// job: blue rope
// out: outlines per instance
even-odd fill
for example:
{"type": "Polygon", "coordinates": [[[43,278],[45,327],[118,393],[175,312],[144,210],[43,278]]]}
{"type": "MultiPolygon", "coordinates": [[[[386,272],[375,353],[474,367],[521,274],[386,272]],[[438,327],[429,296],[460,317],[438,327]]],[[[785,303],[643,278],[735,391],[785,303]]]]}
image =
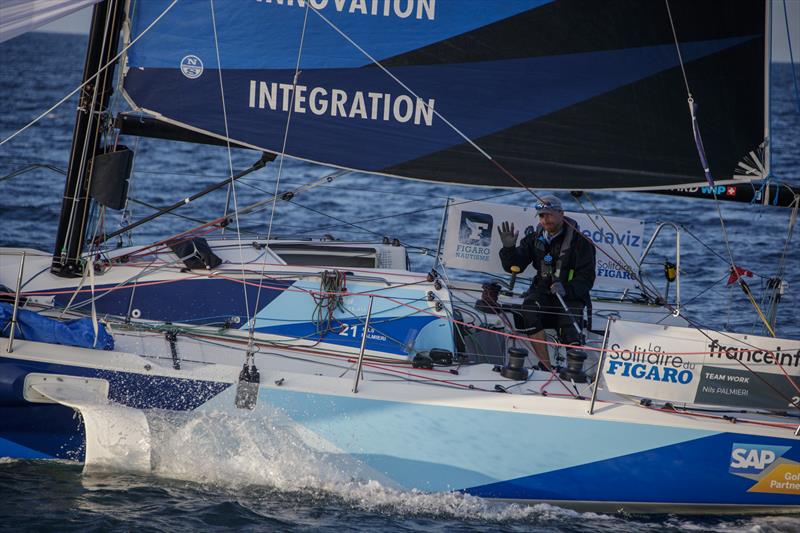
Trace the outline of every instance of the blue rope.
{"type": "Polygon", "coordinates": [[[790,61],[792,69],[792,76],[795,92],[798,113],[800,113],[800,90],[798,90],[798,86],[797,77],[795,70],[791,40],[789,28],[788,15],[786,0],[783,0],[783,7],[784,11],[788,45],[789,49],[790,61]]]}
{"type": "Polygon", "coordinates": [[[760,183],[760,186],[757,190],[754,182],[749,183],[754,193],[750,203],[751,205],[758,204],[761,197],[764,192],[768,182],[769,178],[768,178],[760,183]]]}
{"type": "Polygon", "coordinates": [[[697,107],[692,97],[690,95],[688,99],[690,110],[694,140],[696,147],[704,172],[704,174],[710,187],[713,189],[715,185],[706,156],[698,122],[696,115],[697,107]]]}

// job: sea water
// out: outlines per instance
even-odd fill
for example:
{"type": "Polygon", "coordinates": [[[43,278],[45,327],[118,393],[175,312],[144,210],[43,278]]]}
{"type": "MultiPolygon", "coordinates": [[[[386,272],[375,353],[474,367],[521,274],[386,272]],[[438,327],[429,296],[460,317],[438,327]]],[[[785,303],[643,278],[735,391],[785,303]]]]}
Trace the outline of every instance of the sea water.
{"type": "MultiPolygon", "coordinates": [[[[147,412],[154,469],[148,473],[131,473],[124,460],[85,472],[79,464],[67,462],[0,460],[0,530],[125,530],[148,531],[242,530],[521,531],[799,531],[800,519],[783,517],[640,517],[575,512],[547,505],[521,506],[494,503],[466,495],[401,492],[378,482],[356,482],[349,467],[307,447],[291,427],[266,421],[257,427],[234,415],[201,415],[147,412]]],[[[529,193],[420,183],[353,173],[276,204],[274,216],[270,208],[242,219],[227,234],[320,237],[327,234],[343,239],[380,240],[383,236],[398,238],[410,247],[413,268],[424,271],[431,267],[445,198],[458,197],[521,205],[533,203],[529,193]]],[[[605,214],[644,219],[648,238],[658,222],[668,220],[687,225],[682,240],[682,297],[687,313],[706,327],[762,334],[757,315],[738,287],[726,287],[729,254],[713,202],[637,193],[594,193],[590,196],[605,214]]],[[[42,167],[12,178],[4,177],[30,164],[47,164],[65,170],[76,107],[75,97],[0,149],[0,246],[26,246],[52,250],[63,190],[63,175],[42,167]]],[[[31,34],[0,44],[0,138],[6,138],[79,85],[86,42],[82,36],[31,34]]],[[[137,154],[130,192],[131,221],[151,213],[151,206],[165,206],[254,163],[259,157],[255,152],[234,151],[229,162],[226,149],[144,139],[123,138],[137,154]]],[[[779,309],[777,325],[781,337],[800,338],[800,263],[797,234],[787,249],[785,241],[790,210],[759,206],[722,203],[721,208],[735,262],[757,274],[749,282],[759,300],[764,292],[765,278],[774,275],[785,252],[787,289],[779,309]]],[[[800,116],[788,65],[773,66],[773,172],[776,179],[800,187],[800,116]]],[[[241,206],[319,179],[330,170],[286,159],[280,172],[278,163],[237,182],[235,202],[241,206]]],[[[145,243],[193,227],[197,222],[217,217],[224,211],[225,190],[135,230],[132,243],[145,243]]],[[[657,276],[663,260],[671,260],[674,243],[665,241],[654,249],[653,280],[660,288],[665,281],[657,276]]],[[[105,231],[117,229],[121,219],[117,214],[105,220],[105,231]]],[[[579,210],[565,195],[568,210],[579,210]]]]}

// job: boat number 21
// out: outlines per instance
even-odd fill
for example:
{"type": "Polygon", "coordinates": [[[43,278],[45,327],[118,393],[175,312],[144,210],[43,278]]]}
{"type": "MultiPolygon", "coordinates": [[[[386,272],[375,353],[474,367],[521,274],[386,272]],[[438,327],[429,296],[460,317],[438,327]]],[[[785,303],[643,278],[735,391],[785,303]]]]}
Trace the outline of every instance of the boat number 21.
{"type": "Polygon", "coordinates": [[[351,325],[347,324],[343,324],[341,329],[338,334],[342,336],[358,337],[359,324],[351,325]]]}

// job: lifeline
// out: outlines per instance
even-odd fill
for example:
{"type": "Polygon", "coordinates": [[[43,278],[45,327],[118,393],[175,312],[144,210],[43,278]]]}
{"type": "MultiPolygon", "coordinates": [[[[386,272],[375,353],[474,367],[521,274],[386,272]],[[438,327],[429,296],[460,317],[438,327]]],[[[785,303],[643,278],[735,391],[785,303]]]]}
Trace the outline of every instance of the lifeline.
{"type": "Polygon", "coordinates": [[[407,95],[394,96],[389,93],[355,91],[351,94],[341,89],[328,89],[321,87],[311,87],[291,84],[250,80],[248,107],[278,111],[288,112],[293,101],[293,113],[311,113],[315,115],[328,115],[332,117],[353,118],[388,121],[392,120],[402,123],[412,122],[416,125],[432,126],[433,121],[435,99],[430,99],[426,102],[419,98],[415,99],[407,95]]]}

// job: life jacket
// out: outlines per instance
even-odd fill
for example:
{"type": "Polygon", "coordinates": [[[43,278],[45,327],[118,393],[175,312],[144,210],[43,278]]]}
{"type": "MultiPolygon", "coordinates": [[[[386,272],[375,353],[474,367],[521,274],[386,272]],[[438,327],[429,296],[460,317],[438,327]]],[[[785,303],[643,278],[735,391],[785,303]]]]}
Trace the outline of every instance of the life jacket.
{"type": "MultiPolygon", "coordinates": [[[[564,219],[569,221],[565,222],[562,227],[563,236],[557,258],[552,269],[552,277],[566,283],[571,279],[571,272],[567,272],[565,276],[562,276],[562,269],[566,262],[572,246],[575,231],[574,230],[575,222],[570,219],[564,219]]],[[[548,272],[550,268],[544,258],[551,256],[550,263],[552,263],[552,257],[547,243],[544,236],[545,231],[541,224],[538,224],[534,236],[535,247],[540,251],[541,259],[539,265],[535,265],[539,273],[548,272]]]]}
{"type": "MultiPolygon", "coordinates": [[[[575,231],[578,227],[576,222],[572,218],[565,217],[565,221],[562,227],[563,237],[553,271],[553,279],[557,279],[564,283],[569,282],[574,274],[573,269],[563,272],[563,268],[568,260],[569,253],[573,243],[575,231]]],[[[544,237],[544,229],[541,224],[538,224],[534,234],[534,241],[536,249],[540,252],[541,258],[540,263],[537,267],[537,272],[541,273],[546,271],[545,261],[545,257],[549,254],[548,245],[544,237]]],[[[591,331],[592,325],[592,305],[591,298],[587,297],[583,302],[586,307],[587,313],[586,327],[591,331]]]]}

